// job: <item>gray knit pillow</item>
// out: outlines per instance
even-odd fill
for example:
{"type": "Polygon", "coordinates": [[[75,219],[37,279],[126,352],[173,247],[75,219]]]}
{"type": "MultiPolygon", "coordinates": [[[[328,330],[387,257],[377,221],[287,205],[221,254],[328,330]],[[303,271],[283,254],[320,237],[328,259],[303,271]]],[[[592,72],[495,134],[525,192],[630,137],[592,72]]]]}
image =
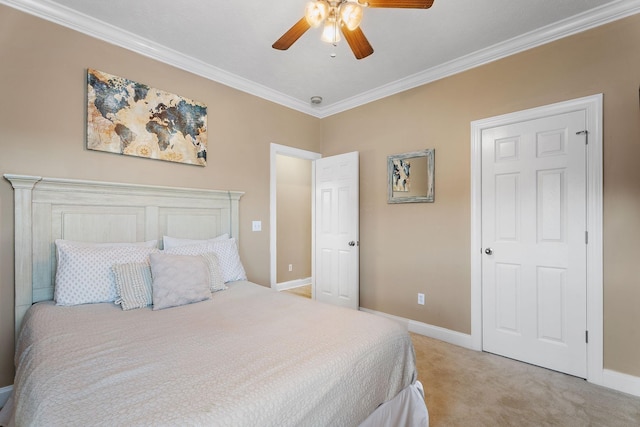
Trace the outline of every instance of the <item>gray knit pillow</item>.
{"type": "Polygon", "coordinates": [[[156,310],[188,304],[205,300],[211,298],[210,283],[210,271],[206,260],[201,256],[175,255],[156,253],[150,255],[150,261],[153,281],[152,283],[153,309],[156,310]]]}

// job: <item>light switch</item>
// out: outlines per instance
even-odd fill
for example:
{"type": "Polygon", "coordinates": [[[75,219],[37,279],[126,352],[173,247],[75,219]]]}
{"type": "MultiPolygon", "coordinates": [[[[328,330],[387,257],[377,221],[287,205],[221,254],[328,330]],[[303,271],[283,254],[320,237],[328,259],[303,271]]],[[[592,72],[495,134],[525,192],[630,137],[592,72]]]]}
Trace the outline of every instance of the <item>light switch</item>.
{"type": "Polygon", "coordinates": [[[252,231],[261,231],[261,221],[253,221],[252,224],[252,231]]]}

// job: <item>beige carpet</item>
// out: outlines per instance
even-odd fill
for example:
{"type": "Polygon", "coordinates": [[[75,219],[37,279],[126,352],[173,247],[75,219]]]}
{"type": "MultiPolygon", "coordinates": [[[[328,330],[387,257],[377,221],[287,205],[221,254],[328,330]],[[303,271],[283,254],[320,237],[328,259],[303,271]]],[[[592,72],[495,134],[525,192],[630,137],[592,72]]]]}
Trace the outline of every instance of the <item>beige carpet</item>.
{"type": "Polygon", "coordinates": [[[584,380],[487,353],[473,351],[416,334],[411,334],[416,352],[419,379],[423,384],[432,427],[447,426],[570,426],[640,426],[640,398],[591,384],[584,380]]]}
{"type": "Polygon", "coordinates": [[[285,290],[284,292],[290,293],[308,298],[312,298],[312,291],[311,284],[303,286],[302,286],[285,290]]]}

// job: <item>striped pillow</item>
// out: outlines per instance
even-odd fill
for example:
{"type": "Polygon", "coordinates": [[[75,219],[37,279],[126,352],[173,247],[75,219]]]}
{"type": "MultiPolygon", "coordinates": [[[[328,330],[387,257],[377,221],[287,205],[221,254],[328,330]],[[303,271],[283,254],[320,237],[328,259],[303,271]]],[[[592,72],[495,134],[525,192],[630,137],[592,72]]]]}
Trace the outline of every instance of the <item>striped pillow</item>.
{"type": "Polygon", "coordinates": [[[218,256],[212,252],[201,254],[207,263],[209,269],[210,279],[210,288],[211,292],[214,292],[227,289],[222,272],[218,256]]]}
{"type": "Polygon", "coordinates": [[[116,289],[119,296],[115,301],[115,304],[120,304],[123,310],[128,310],[146,307],[152,304],[152,279],[150,263],[139,263],[117,264],[111,266],[115,276],[116,289]]]}

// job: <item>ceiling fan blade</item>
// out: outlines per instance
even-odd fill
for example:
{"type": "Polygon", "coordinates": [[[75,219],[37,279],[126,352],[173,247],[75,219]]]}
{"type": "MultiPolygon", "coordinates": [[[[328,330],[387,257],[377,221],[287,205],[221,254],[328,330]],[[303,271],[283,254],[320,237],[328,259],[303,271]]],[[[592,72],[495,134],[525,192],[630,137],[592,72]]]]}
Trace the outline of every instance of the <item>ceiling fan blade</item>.
{"type": "Polygon", "coordinates": [[[372,54],[374,51],[372,47],[362,31],[359,27],[351,31],[344,26],[341,28],[344,37],[354,54],[357,59],[362,59],[372,54]]]}
{"type": "Polygon", "coordinates": [[[275,49],[282,50],[286,50],[306,32],[310,27],[310,26],[305,17],[304,17],[295,24],[282,36],[271,46],[275,49]]]}
{"type": "Polygon", "coordinates": [[[358,0],[359,3],[363,4],[367,4],[368,7],[375,8],[411,8],[426,9],[430,8],[433,4],[435,0],[358,0]]]}

